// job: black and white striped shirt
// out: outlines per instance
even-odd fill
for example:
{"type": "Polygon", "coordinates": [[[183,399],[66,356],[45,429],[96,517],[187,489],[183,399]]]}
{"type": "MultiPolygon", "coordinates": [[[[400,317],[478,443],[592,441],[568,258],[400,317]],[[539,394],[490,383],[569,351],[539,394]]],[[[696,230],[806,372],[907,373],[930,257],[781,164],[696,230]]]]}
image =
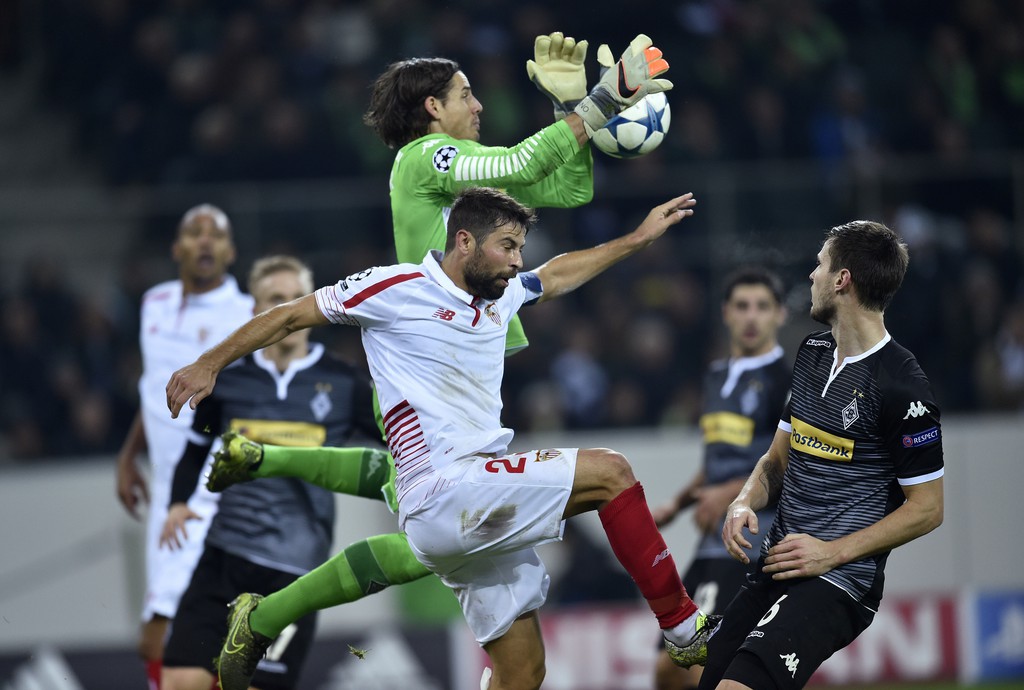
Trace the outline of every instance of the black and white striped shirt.
{"type": "MultiPolygon", "coordinates": [[[[913,355],[887,335],[864,354],[837,362],[836,342],[829,331],[808,335],[796,355],[790,400],[778,428],[790,433],[789,459],[775,521],[762,548],[762,556],[789,533],[805,533],[829,542],[874,524],[899,507],[905,500],[901,487],[935,480],[943,475],[940,412],[927,379],[913,355]]],[[[871,609],[876,609],[882,593],[887,552],[842,565],[821,576],[871,609]]]]}

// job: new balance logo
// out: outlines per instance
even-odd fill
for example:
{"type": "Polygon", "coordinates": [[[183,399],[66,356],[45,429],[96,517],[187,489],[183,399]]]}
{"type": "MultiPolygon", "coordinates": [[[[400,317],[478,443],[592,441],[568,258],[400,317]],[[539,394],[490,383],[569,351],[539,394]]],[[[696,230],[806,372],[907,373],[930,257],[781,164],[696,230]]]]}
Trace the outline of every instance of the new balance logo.
{"type": "Polygon", "coordinates": [[[903,419],[915,418],[920,417],[930,412],[930,410],[919,401],[910,403],[907,413],[903,419]]]}
{"type": "Polygon", "coordinates": [[[791,676],[795,678],[795,674],[797,671],[799,660],[794,652],[786,655],[780,655],[780,658],[785,661],[786,668],[791,674],[791,676]]]}
{"type": "Polygon", "coordinates": [[[652,564],[652,568],[662,561],[670,557],[670,552],[668,548],[664,550],[656,556],[652,564]]]}
{"type": "Polygon", "coordinates": [[[433,317],[436,318],[447,321],[452,321],[456,313],[452,310],[448,310],[443,308],[439,308],[433,313],[433,317]]]}

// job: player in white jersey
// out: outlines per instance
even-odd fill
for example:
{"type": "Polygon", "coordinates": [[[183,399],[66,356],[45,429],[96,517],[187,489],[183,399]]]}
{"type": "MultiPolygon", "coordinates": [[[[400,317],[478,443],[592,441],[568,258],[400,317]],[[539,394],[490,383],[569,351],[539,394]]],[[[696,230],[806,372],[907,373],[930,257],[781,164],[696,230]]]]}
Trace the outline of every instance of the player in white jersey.
{"type": "Polygon", "coordinates": [[[138,651],[146,663],[151,688],[159,687],[162,653],[168,625],[200,555],[209,519],[216,507],[216,497],[201,486],[189,506],[203,517],[186,548],[175,552],[159,548],[159,540],[167,512],[170,487],[176,464],[183,452],[192,421],[191,412],[171,420],[166,413],[165,379],[177,368],[194,359],[252,316],[253,299],[240,291],[234,278],[227,272],[236,256],[229,220],[222,210],[210,205],[199,205],[186,212],[179,224],[171,256],[178,263],[179,279],[152,286],[142,298],[140,333],[143,372],[139,382],[140,409],[117,459],[117,494],[128,513],[137,518],[139,501],[148,501],[146,544],[146,590],[138,651]],[[136,459],[145,450],[150,460],[150,483],[148,487],[136,459]]]}
{"type": "MultiPolygon", "coordinates": [[[[627,459],[611,449],[546,449],[509,453],[513,432],[502,427],[500,390],[507,323],[521,306],[567,293],[653,242],[669,228],[691,214],[695,201],[689,193],[655,208],[634,232],[594,248],[559,255],[534,271],[522,272],[522,251],[533,213],[503,192],[483,187],[461,191],[451,209],[445,253],[431,252],[422,263],[372,268],[260,315],[168,380],[167,405],[175,416],[189,400],[193,407],[212,392],[218,372],[232,361],[300,329],[332,323],[360,326],[369,366],[379,394],[388,444],[396,462],[400,523],[416,556],[456,593],[472,631],[490,657],[493,669],[492,690],[539,687],[544,677],[544,653],[536,611],[545,600],[549,579],[534,547],[561,537],[564,518],[597,509],[613,551],[637,584],[659,622],[671,654],[680,665],[701,664],[713,624],[689,599],[627,459]]],[[[220,678],[223,690],[246,688],[249,672],[271,640],[254,638],[247,622],[251,609],[233,612],[231,639],[238,654],[220,657],[220,678]]]]}

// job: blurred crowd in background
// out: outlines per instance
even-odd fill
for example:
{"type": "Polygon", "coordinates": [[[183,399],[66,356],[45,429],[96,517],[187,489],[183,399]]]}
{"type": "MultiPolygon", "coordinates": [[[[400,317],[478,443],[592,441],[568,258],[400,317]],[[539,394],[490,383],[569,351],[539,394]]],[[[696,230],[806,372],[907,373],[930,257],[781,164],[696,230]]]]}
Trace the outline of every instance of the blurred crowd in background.
{"type": "MultiPolygon", "coordinates": [[[[545,212],[529,258],[601,241],[621,233],[660,198],[602,196],[602,182],[626,171],[634,179],[655,180],[683,169],[697,174],[679,183],[701,195],[704,166],[812,161],[823,180],[878,176],[897,157],[951,165],[989,153],[1024,153],[1024,0],[679,1],[648,7],[596,1],[587,4],[416,0],[49,0],[36,9],[44,64],[40,107],[74,115],[77,147],[112,188],[170,189],[184,185],[254,182],[373,179],[380,190],[381,208],[345,217],[345,228],[316,229],[303,214],[262,223],[264,244],[248,252],[293,251],[314,264],[319,285],[374,263],[392,263],[385,185],[393,156],[361,122],[372,80],[391,60],[420,55],[441,55],[459,60],[484,106],[481,139],[486,144],[511,145],[552,121],[550,106],[524,75],[535,36],[558,29],[591,42],[591,79],[598,42],[621,51],[639,28],[649,33],[672,63],[672,124],[664,145],[644,159],[619,163],[595,154],[599,190],[593,204],[573,212],[545,212]]],[[[523,317],[532,346],[506,363],[506,424],[521,430],[691,425],[698,415],[702,372],[711,358],[722,355],[718,309],[720,272],[701,258],[714,252],[712,208],[699,207],[691,235],[669,238],[658,251],[641,254],[569,298],[544,304],[523,317]]],[[[878,210],[911,244],[911,270],[887,318],[895,337],[918,355],[946,412],[1024,410],[1024,306],[1022,189],[967,175],[891,190],[878,210]]],[[[144,288],[175,275],[166,251],[177,219],[164,213],[142,228],[110,300],[102,304],[83,298],[67,283],[59,255],[30,261],[3,302],[0,336],[0,413],[10,457],[25,458],[113,452],[122,441],[136,405],[138,301],[144,288]],[[137,269],[146,251],[167,265],[163,276],[137,269]]],[[[780,198],[766,191],[732,209],[743,246],[750,237],[797,222],[815,230],[796,239],[767,240],[738,258],[766,262],[786,278],[795,334],[807,333],[808,274],[823,230],[860,208],[852,198],[809,193],[780,198]]],[[[23,45],[12,38],[28,4],[3,0],[0,67],[14,71],[25,58],[23,45]]],[[[359,360],[357,334],[314,335],[359,360]]]]}

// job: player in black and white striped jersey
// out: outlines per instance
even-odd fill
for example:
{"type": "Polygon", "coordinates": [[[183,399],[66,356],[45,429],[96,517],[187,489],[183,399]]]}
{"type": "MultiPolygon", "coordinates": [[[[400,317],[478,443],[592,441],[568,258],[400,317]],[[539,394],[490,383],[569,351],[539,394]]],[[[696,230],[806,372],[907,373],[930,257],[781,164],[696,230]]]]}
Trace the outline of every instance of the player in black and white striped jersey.
{"type": "Polygon", "coordinates": [[[905,243],[888,227],[872,221],[854,221],[829,230],[811,276],[811,316],[832,330],[807,336],[796,355],[790,399],[771,446],[729,508],[722,536],[728,550],[742,563],[749,560],[742,549],[751,547],[746,534],[761,531],[755,511],[778,497],[777,516],[765,540],[749,582],[724,613],[724,619],[709,643],[709,657],[700,686],[701,690],[786,689],[802,687],[823,661],[857,637],[871,622],[882,595],[884,566],[890,550],[937,528],[943,517],[943,460],[939,409],[926,377],[912,354],[894,341],[885,328],[884,311],[902,282],[909,260],[905,243]]]}
{"type": "MultiPolygon", "coordinates": [[[[665,527],[680,512],[692,508],[694,522],[700,533],[697,550],[683,575],[683,583],[703,612],[720,614],[745,583],[747,566],[733,559],[720,539],[727,509],[773,437],[788,396],[791,372],[777,335],[786,317],[781,279],[773,273],[759,266],[747,266],[737,269],[726,278],[722,304],[722,317],[729,334],[729,358],[712,362],[704,377],[701,422],[704,461],[695,476],[669,501],[651,511],[658,527],[665,527]]],[[[667,654],[661,652],[655,665],[655,690],[691,690],[699,685],[702,667],[683,669],[673,664],[667,654]]],[[[758,511],[759,522],[769,525],[774,518],[774,505],[758,511]]],[[[755,561],[758,553],[756,544],[746,553],[755,561]]]]}

